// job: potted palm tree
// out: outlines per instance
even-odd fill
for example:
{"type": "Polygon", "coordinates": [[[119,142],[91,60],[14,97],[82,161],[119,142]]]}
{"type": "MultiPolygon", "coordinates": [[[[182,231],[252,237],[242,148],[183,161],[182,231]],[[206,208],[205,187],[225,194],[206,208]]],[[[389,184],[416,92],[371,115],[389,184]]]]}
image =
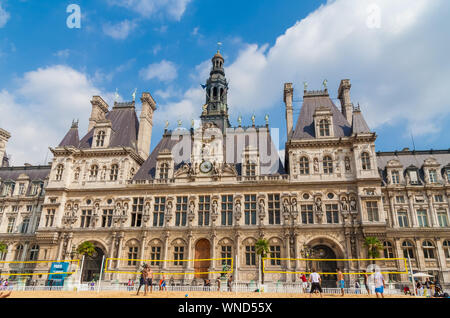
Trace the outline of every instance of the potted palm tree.
{"type": "Polygon", "coordinates": [[[380,251],[383,247],[383,246],[379,239],[375,237],[365,237],[364,245],[367,249],[368,256],[373,259],[371,264],[375,264],[375,263],[374,259],[379,257],[380,255],[380,251]]]}
{"type": "Polygon", "coordinates": [[[265,258],[270,251],[269,248],[269,242],[265,239],[261,238],[263,239],[259,239],[255,244],[255,250],[257,255],[259,255],[259,259],[260,261],[259,263],[260,267],[261,279],[261,283],[264,284],[264,280],[263,263],[263,258],[265,258]]]}
{"type": "Polygon", "coordinates": [[[95,252],[95,245],[91,242],[87,241],[80,244],[77,249],[77,253],[80,255],[85,255],[92,256],[95,252]]]}

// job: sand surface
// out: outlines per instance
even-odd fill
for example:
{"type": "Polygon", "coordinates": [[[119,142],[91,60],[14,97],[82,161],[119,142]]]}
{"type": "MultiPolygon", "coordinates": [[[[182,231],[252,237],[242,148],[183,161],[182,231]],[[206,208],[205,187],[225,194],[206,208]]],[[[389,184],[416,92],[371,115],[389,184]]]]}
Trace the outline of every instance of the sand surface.
{"type": "MultiPolygon", "coordinates": [[[[98,292],[81,292],[59,291],[16,291],[11,294],[10,298],[185,298],[186,292],[157,292],[149,293],[144,297],[142,291],[138,297],[134,292],[106,291],[98,292]]],[[[305,298],[309,298],[309,294],[268,293],[244,293],[222,292],[202,292],[188,292],[188,298],[305,298]]],[[[347,298],[376,298],[376,295],[346,295],[347,298]]],[[[385,295],[385,298],[411,298],[411,296],[399,295],[385,295]]],[[[331,294],[324,294],[323,298],[341,298],[341,295],[331,294]]],[[[314,294],[313,298],[319,298],[320,296],[314,294]]]]}

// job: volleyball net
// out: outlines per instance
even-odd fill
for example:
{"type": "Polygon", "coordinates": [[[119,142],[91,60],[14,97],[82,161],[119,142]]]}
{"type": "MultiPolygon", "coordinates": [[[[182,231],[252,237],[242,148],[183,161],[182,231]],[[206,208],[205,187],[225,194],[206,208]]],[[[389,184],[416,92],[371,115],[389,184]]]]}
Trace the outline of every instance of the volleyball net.
{"type": "Polygon", "coordinates": [[[140,274],[144,266],[145,265],[149,266],[153,275],[185,275],[192,274],[196,275],[217,274],[223,275],[233,273],[234,262],[232,258],[221,258],[199,259],[194,259],[190,260],[186,259],[168,260],[146,259],[107,258],[106,258],[104,270],[104,273],[110,273],[136,275],[140,274]],[[210,270],[214,268],[215,270],[210,270]]]}
{"type": "Polygon", "coordinates": [[[263,259],[263,273],[292,274],[310,274],[314,268],[320,275],[333,275],[337,274],[336,268],[339,268],[344,275],[351,275],[374,274],[376,270],[383,274],[408,274],[408,263],[406,258],[402,258],[346,259],[327,259],[305,258],[277,258],[267,257],[263,259]],[[280,270],[280,268],[285,269],[287,270],[280,270]]]}

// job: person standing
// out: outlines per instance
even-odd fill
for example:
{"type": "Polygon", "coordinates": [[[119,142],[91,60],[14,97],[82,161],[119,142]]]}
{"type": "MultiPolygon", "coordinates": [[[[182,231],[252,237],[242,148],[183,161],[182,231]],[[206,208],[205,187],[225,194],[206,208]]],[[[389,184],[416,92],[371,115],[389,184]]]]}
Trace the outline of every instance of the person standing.
{"type": "Polygon", "coordinates": [[[150,287],[150,293],[152,293],[153,279],[153,272],[151,268],[149,266],[148,269],[148,284],[150,287]]]}
{"type": "Polygon", "coordinates": [[[365,287],[368,294],[369,296],[370,294],[370,290],[368,282],[368,276],[366,271],[364,270],[363,269],[363,273],[364,283],[365,287]]]}
{"type": "Polygon", "coordinates": [[[301,286],[303,290],[303,293],[307,293],[306,292],[308,285],[307,279],[305,274],[304,273],[300,276],[301,282],[301,286]]]}
{"type": "Polygon", "coordinates": [[[344,290],[345,286],[344,276],[340,268],[337,268],[337,285],[341,290],[341,295],[343,298],[344,294],[344,290]]]}
{"type": "Polygon", "coordinates": [[[137,295],[139,295],[140,290],[143,285],[144,287],[144,297],[147,293],[148,289],[148,265],[144,264],[142,269],[140,278],[139,283],[139,285],[136,296],[137,295]]]}
{"type": "Polygon", "coordinates": [[[375,292],[378,299],[380,293],[382,299],[383,297],[384,299],[384,295],[385,281],[383,276],[380,272],[378,268],[377,268],[375,274],[374,273],[375,288],[375,292]]]}
{"type": "Polygon", "coordinates": [[[233,277],[231,274],[227,281],[227,286],[230,293],[232,290],[232,281],[233,277]]]}
{"type": "Polygon", "coordinates": [[[355,290],[356,294],[360,294],[361,293],[360,288],[360,284],[358,278],[355,282],[355,290]]]}
{"type": "Polygon", "coordinates": [[[315,270],[315,268],[313,268],[309,278],[309,280],[311,283],[310,298],[311,298],[313,293],[319,293],[321,298],[322,298],[321,277],[315,270]]]}

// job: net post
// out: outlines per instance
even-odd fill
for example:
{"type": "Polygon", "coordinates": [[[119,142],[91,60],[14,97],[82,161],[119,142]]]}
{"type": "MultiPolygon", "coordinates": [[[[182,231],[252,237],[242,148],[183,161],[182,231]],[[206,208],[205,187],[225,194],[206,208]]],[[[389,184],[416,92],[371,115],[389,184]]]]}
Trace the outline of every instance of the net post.
{"type": "Polygon", "coordinates": [[[86,255],[83,255],[82,260],[80,271],[79,279],[78,284],[77,292],[79,291],[81,284],[82,275],[83,271],[85,256],[86,255]]]}
{"type": "Polygon", "coordinates": [[[104,267],[105,255],[103,255],[102,260],[101,268],[99,278],[97,289],[97,293],[101,292],[100,291],[100,288],[102,277],[104,267]]]}

